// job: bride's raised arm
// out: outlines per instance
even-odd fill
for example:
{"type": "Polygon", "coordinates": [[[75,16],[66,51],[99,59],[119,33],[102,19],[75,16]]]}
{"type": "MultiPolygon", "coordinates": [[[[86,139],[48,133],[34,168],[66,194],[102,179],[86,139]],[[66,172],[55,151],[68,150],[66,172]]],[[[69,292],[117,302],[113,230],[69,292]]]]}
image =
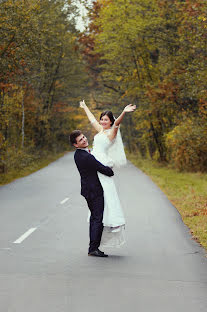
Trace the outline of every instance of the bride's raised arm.
{"type": "Polygon", "coordinates": [[[83,108],[88,118],[92,125],[96,130],[98,132],[100,132],[102,129],[102,127],[91,112],[85,103],[84,99],[83,101],[80,101],[80,107],[83,108]]]}
{"type": "Polygon", "coordinates": [[[112,140],[116,137],[118,130],[119,126],[121,123],[124,117],[125,113],[132,112],[136,109],[136,105],[130,104],[126,106],[120,115],[115,121],[113,126],[112,127],[112,131],[110,132],[109,139],[112,140]]]}

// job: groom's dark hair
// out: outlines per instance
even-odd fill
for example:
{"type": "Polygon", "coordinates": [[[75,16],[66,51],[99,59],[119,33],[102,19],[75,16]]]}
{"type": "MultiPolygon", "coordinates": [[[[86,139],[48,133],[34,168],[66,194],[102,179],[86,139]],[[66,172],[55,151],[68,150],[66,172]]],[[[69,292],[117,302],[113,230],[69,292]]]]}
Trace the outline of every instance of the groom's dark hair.
{"type": "Polygon", "coordinates": [[[74,130],[73,132],[72,130],[72,134],[71,132],[69,139],[70,137],[70,141],[71,145],[76,144],[77,143],[76,138],[83,133],[81,132],[83,131],[78,130],[74,130]]]}

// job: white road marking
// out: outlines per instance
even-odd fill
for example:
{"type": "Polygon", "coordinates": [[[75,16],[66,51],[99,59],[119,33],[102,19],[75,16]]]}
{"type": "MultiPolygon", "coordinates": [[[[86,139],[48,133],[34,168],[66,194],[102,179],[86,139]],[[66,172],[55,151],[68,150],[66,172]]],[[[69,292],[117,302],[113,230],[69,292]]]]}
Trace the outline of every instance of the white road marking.
{"type": "Polygon", "coordinates": [[[31,228],[15,241],[12,243],[19,244],[24,240],[36,230],[38,228],[31,228]]]}
{"type": "Polygon", "coordinates": [[[59,203],[62,204],[63,204],[69,200],[69,198],[66,198],[59,203]]]}

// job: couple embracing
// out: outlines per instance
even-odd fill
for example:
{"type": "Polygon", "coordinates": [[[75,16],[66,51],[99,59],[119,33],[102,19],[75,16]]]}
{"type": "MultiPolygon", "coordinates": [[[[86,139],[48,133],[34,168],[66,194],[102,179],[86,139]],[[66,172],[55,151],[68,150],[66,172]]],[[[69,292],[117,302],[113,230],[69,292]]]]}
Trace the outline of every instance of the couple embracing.
{"type": "Polygon", "coordinates": [[[125,155],[119,127],[124,117],[125,113],[134,111],[137,106],[130,104],[126,106],[119,117],[115,119],[111,111],[106,111],[101,114],[99,123],[95,118],[87,106],[84,101],[80,101],[80,107],[83,108],[91,124],[98,133],[94,136],[93,149],[91,153],[88,149],[88,141],[84,134],[79,130],[74,130],[70,135],[71,144],[77,149],[74,156],[75,162],[81,177],[81,193],[85,198],[88,204],[90,225],[89,233],[90,239],[88,255],[99,257],[108,257],[105,253],[99,250],[99,246],[104,247],[120,247],[124,242],[124,235],[125,219],[114,181],[112,177],[114,174],[112,168],[116,166],[118,167],[126,164],[126,157],[125,155]]]}

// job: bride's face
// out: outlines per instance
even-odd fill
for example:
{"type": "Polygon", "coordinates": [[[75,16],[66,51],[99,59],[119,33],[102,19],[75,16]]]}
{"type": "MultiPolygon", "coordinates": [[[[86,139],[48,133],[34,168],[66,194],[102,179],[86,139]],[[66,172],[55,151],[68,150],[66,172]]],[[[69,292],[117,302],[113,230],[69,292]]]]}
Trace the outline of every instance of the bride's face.
{"type": "Polygon", "coordinates": [[[100,123],[104,130],[105,129],[109,129],[111,127],[111,123],[110,118],[106,115],[105,115],[100,119],[100,123]]]}

